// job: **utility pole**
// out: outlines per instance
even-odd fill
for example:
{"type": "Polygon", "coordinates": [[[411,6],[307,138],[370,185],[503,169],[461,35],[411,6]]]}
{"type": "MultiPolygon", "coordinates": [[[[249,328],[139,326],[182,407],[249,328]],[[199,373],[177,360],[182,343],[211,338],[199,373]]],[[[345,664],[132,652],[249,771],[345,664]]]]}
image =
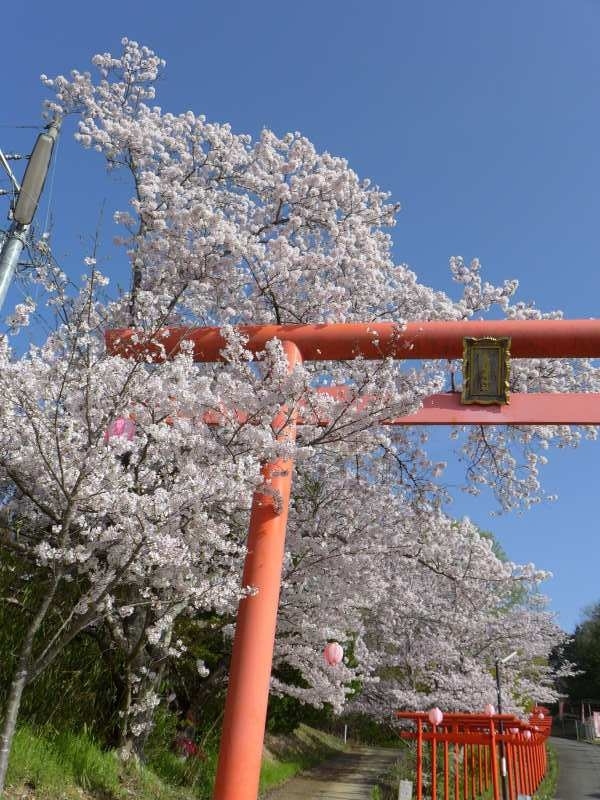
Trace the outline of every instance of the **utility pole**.
{"type": "MultiPolygon", "coordinates": [[[[501,680],[500,673],[500,665],[506,663],[517,655],[517,651],[512,651],[509,655],[502,659],[495,659],[495,669],[497,696],[497,705],[498,715],[502,714],[501,680]]],[[[501,739],[500,743],[501,761],[501,772],[502,792],[503,800],[509,800],[508,795],[506,752],[504,741],[501,739]]],[[[504,725],[500,720],[499,725],[500,734],[504,734],[504,725]]]]}
{"type": "MultiPolygon", "coordinates": [[[[53,120],[38,137],[28,163],[21,186],[20,187],[8,167],[8,173],[17,192],[17,198],[12,215],[12,223],[0,250],[0,311],[3,305],[22,252],[26,244],[27,234],[37,208],[47,174],[53,150],[60,128],[60,120],[53,120]]],[[[6,159],[2,156],[1,163],[7,169],[6,159]]]]}

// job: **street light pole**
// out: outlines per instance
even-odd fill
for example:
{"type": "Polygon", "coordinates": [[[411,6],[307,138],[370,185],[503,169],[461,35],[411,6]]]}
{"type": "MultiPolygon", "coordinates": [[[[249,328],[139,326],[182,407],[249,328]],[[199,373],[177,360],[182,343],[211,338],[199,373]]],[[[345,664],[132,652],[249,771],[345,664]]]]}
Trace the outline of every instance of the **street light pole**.
{"type": "MultiPolygon", "coordinates": [[[[502,714],[501,678],[500,671],[500,665],[506,663],[517,655],[517,651],[512,651],[509,655],[502,659],[495,659],[495,669],[497,696],[497,705],[498,715],[502,714]]],[[[503,737],[500,741],[501,762],[502,794],[503,800],[508,800],[508,790],[507,773],[506,752],[503,737]]],[[[499,721],[499,731],[501,735],[505,732],[502,720],[499,721]]]]}
{"type": "Polygon", "coordinates": [[[21,186],[15,185],[18,190],[17,200],[12,217],[12,223],[0,250],[0,310],[3,305],[21,254],[26,244],[26,237],[40,198],[49,166],[52,153],[60,128],[60,121],[55,120],[48,125],[45,131],[38,136],[26,169],[21,186]]]}

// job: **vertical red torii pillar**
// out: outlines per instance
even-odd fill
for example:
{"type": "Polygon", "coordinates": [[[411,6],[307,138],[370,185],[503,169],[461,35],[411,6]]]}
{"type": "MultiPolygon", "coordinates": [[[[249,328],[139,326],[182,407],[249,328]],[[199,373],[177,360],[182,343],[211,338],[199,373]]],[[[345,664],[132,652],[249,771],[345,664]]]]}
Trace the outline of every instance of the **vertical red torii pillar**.
{"type": "MultiPolygon", "coordinates": [[[[289,502],[292,481],[293,463],[281,459],[263,466],[263,477],[277,494],[282,507],[276,508],[273,495],[265,495],[258,491],[253,498],[247,546],[248,551],[241,585],[257,587],[257,594],[240,600],[230,670],[230,677],[225,709],[218,767],[214,794],[216,798],[257,797],[261,761],[269,691],[289,502]]],[[[280,441],[294,441],[296,423],[293,411],[291,417],[281,412],[272,423],[280,441]]],[[[303,360],[296,344],[284,340],[283,345],[290,373],[303,360]]]]}
{"type": "MultiPolygon", "coordinates": [[[[284,500],[281,511],[274,509],[271,499],[258,492],[253,500],[243,584],[258,587],[259,593],[240,601],[214,796],[215,800],[256,800],[260,772],[287,517],[293,465],[290,461],[266,465],[263,472],[284,500]]],[[[499,321],[415,322],[402,327],[392,322],[242,326],[238,329],[248,337],[246,347],[254,352],[263,351],[267,342],[277,337],[283,344],[290,371],[303,361],[350,360],[360,355],[368,359],[461,359],[464,337],[511,337],[511,358],[600,358],[600,320],[503,320],[499,321]]],[[[410,416],[388,420],[388,424],[411,425],[600,424],[600,394],[512,394],[510,406],[462,406],[458,394],[446,393],[427,398],[421,410],[410,416]]],[[[170,328],[150,337],[129,328],[106,331],[108,353],[129,358],[143,356],[160,362],[178,353],[182,342],[192,343],[196,362],[213,362],[223,360],[221,353],[226,343],[218,328],[170,328]]],[[[293,417],[279,434],[293,440],[296,421],[293,417]]],[[[273,423],[276,430],[283,417],[273,423]]]]}

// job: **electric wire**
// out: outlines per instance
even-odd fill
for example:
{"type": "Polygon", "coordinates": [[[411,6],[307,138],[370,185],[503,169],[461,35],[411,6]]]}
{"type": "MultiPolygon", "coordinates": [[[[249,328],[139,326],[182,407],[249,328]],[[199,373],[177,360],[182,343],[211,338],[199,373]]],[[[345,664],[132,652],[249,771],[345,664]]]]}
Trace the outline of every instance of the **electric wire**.
{"type": "Polygon", "coordinates": [[[48,198],[46,211],[46,215],[42,232],[42,236],[47,233],[50,216],[53,196],[55,175],[61,136],[59,131],[56,139],[52,154],[52,160],[50,170],[50,179],[48,191],[48,198]]]}
{"type": "Polygon", "coordinates": [[[20,190],[20,186],[2,150],[0,148],[0,164],[8,175],[13,185],[18,192],[20,190]]]}

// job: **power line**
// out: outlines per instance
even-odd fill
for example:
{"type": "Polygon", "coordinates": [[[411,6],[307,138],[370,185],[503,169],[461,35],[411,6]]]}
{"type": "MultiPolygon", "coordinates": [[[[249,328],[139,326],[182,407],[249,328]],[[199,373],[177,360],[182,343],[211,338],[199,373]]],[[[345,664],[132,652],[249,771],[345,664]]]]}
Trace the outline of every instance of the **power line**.
{"type": "Polygon", "coordinates": [[[56,167],[60,142],[60,135],[57,135],[55,145],[52,152],[52,157],[49,188],[48,193],[48,198],[45,221],[42,233],[46,233],[48,228],[52,205],[55,175],[56,171],[56,167]]]}
{"type": "Polygon", "coordinates": [[[13,173],[9,164],[1,149],[0,150],[0,164],[4,169],[11,181],[13,185],[17,192],[21,191],[20,190],[20,185],[13,173]]]}

